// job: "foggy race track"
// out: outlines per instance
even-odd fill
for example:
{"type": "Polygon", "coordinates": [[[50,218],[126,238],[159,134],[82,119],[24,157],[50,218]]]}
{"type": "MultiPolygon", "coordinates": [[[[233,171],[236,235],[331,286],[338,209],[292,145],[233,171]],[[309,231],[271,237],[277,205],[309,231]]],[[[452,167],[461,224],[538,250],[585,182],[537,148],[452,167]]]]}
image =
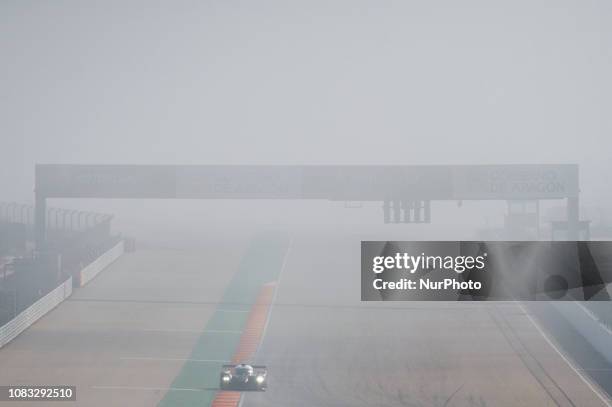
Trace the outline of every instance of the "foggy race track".
{"type": "Polygon", "coordinates": [[[601,406],[606,404],[551,345],[517,303],[390,302],[382,303],[360,303],[360,244],[357,236],[328,240],[313,236],[294,239],[279,286],[279,292],[263,342],[255,362],[268,364],[269,385],[267,393],[248,393],[244,395],[243,406],[470,406],[601,406]]]}
{"type": "MultiPolygon", "coordinates": [[[[266,393],[245,393],[241,402],[244,407],[341,406],[604,406],[605,402],[557,352],[517,303],[485,303],[410,302],[360,303],[360,236],[299,235],[294,236],[287,252],[265,336],[254,362],[269,366],[269,386],[266,393]]],[[[76,294],[0,351],[0,381],[4,384],[77,384],[77,405],[90,406],[127,405],[152,407],[172,392],[213,397],[218,390],[212,385],[184,368],[208,322],[220,304],[223,290],[231,281],[247,242],[234,242],[224,248],[210,247],[195,253],[165,250],[141,251],[125,256],[76,294]],[[188,388],[172,388],[181,370],[192,386],[188,388]]],[[[209,364],[214,377],[221,362],[199,360],[209,364]]],[[[177,401],[174,405],[197,405],[187,401],[177,401]]]]}

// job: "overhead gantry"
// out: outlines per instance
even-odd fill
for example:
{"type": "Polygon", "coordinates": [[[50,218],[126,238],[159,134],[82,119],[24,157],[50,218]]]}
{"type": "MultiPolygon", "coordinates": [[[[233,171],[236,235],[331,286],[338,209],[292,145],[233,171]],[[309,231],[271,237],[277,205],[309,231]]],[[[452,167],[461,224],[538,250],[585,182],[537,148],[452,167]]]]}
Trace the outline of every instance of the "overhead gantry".
{"type": "Polygon", "coordinates": [[[447,165],[399,166],[370,165],[356,166],[326,165],[307,166],[287,165],[103,165],[39,164],[35,171],[36,226],[38,248],[45,243],[46,203],[47,198],[114,198],[145,199],[149,198],[212,199],[297,199],[344,201],[378,201],[382,203],[384,222],[429,222],[431,218],[430,201],[435,200],[534,200],[567,199],[567,219],[568,239],[578,239],[579,217],[579,188],[578,165],[571,164],[463,165],[447,165]]]}

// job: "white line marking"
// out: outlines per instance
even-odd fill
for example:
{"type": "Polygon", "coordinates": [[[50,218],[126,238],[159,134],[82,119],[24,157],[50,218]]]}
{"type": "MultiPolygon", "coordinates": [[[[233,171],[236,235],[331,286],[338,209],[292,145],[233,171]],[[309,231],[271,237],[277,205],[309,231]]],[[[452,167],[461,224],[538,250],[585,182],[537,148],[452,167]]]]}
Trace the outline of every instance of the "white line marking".
{"type": "Polygon", "coordinates": [[[261,340],[256,349],[254,357],[256,357],[263,343],[268,326],[270,322],[273,308],[276,302],[280,286],[281,280],[285,270],[288,257],[293,245],[293,238],[291,238],[286,252],[283,261],[280,272],[275,285],[273,297],[269,305],[268,313],[264,327],[261,336],[261,340]]]}
{"type": "Polygon", "coordinates": [[[150,357],[120,357],[120,360],[131,360],[154,361],[175,361],[186,362],[186,361],[190,362],[213,363],[229,363],[230,361],[225,360],[203,359],[178,358],[172,358],[150,357]]]}
{"type": "Polygon", "coordinates": [[[577,301],[573,301],[587,316],[598,324],[603,329],[607,332],[607,333],[612,335],[612,331],[610,327],[599,319],[592,311],[584,306],[584,305],[577,301]]]}
{"type": "Polygon", "coordinates": [[[600,399],[607,407],[612,407],[610,403],[609,398],[603,395],[598,389],[594,387],[590,380],[589,381],[558,348],[549,338],[541,328],[534,320],[521,303],[517,303],[522,310],[530,321],[536,328],[543,337],[548,343],[561,357],[568,365],[582,380],[600,399]]]}
{"type": "Polygon", "coordinates": [[[197,330],[193,330],[171,329],[142,329],[139,331],[152,332],[177,333],[193,333],[204,334],[208,333],[217,334],[242,334],[242,331],[238,330],[209,330],[205,329],[197,330]]]}
{"type": "Polygon", "coordinates": [[[130,386],[92,386],[90,387],[95,389],[110,390],[129,390],[152,391],[183,391],[198,392],[207,391],[204,389],[185,388],[163,387],[152,387],[130,386]]]}
{"type": "Polygon", "coordinates": [[[216,312],[220,312],[237,313],[248,313],[251,311],[249,310],[238,310],[222,309],[218,309],[220,310],[216,310],[216,312]]]}

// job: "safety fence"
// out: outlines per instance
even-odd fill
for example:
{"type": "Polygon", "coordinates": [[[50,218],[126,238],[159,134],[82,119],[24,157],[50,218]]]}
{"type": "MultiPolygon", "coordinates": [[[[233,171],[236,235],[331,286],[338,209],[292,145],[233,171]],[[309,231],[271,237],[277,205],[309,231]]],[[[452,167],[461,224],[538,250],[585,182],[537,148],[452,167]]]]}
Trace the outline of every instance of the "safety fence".
{"type": "Polygon", "coordinates": [[[95,278],[98,274],[121,256],[124,252],[124,242],[120,240],[117,244],[97,258],[97,259],[81,270],[79,277],[78,286],[82,287],[95,278]]]}
{"type": "MultiPolygon", "coordinates": [[[[52,229],[68,231],[80,231],[103,223],[108,222],[112,219],[112,215],[100,213],[49,207],[46,212],[46,223],[47,229],[52,229]]],[[[0,222],[33,226],[35,221],[35,209],[33,205],[14,202],[0,202],[0,222]]]]}
{"type": "Polygon", "coordinates": [[[0,327],[0,349],[4,346],[43,316],[62,302],[72,294],[72,278],[70,277],[60,285],[27,308],[21,312],[14,318],[0,327]]]}
{"type": "Polygon", "coordinates": [[[111,234],[111,215],[89,212],[52,208],[47,209],[47,235],[44,247],[35,247],[33,240],[35,211],[32,205],[9,202],[0,202],[0,325],[12,319],[18,314],[55,288],[69,277],[73,277],[74,286],[80,286],[82,278],[89,280],[100,271],[95,269],[100,263],[100,258],[120,243],[121,238],[111,234]]]}
{"type": "MultiPolygon", "coordinates": [[[[48,208],[46,216],[46,236],[47,246],[44,250],[62,253],[68,251],[83,251],[87,247],[98,247],[108,240],[111,233],[111,215],[92,212],[54,208],[48,208]]],[[[35,216],[35,208],[31,205],[12,202],[0,202],[0,255],[26,256],[32,253],[35,248],[34,243],[35,230],[34,226],[35,216]]]]}
{"type": "Polygon", "coordinates": [[[111,215],[67,209],[48,208],[46,215],[46,240],[43,247],[34,247],[35,208],[31,205],[0,201],[0,347],[12,339],[72,293],[72,286],[81,287],[94,278],[105,268],[124,252],[124,243],[120,236],[111,235],[111,215]]]}
{"type": "Polygon", "coordinates": [[[102,271],[119,258],[124,252],[124,240],[109,240],[110,246],[102,252],[95,254],[95,258],[86,265],[81,267],[77,273],[71,274],[60,268],[61,260],[55,263],[54,256],[50,256],[33,259],[17,259],[17,272],[11,272],[9,276],[0,281],[0,340],[0,348],[13,339],[45,314],[71,295],[73,286],[82,287],[93,279],[102,271]],[[53,283],[54,278],[59,278],[63,283],[56,287],[53,283]],[[49,287],[55,287],[46,293],[49,287]]]}
{"type": "Polygon", "coordinates": [[[87,242],[76,242],[72,245],[56,251],[39,252],[29,256],[17,257],[5,257],[9,262],[0,262],[0,325],[13,318],[20,312],[29,306],[71,276],[75,287],[82,286],[92,279],[101,271],[120,256],[124,251],[124,244],[119,236],[108,236],[104,241],[95,243],[87,242]]]}
{"type": "Polygon", "coordinates": [[[81,240],[83,241],[75,240],[69,244],[67,243],[55,249],[56,252],[61,253],[61,268],[64,273],[71,275],[75,278],[75,286],[80,286],[80,276],[83,271],[91,266],[95,268],[99,263],[99,259],[115,247],[122,241],[120,236],[108,236],[103,239],[81,240]]]}

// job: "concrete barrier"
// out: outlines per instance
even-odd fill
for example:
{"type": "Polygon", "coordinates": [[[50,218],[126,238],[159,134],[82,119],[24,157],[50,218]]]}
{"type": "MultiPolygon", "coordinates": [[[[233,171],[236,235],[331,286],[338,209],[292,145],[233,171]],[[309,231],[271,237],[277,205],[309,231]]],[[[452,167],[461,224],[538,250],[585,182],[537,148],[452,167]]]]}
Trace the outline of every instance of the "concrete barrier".
{"type": "Polygon", "coordinates": [[[62,284],[41,298],[0,328],[0,348],[7,344],[39,319],[50,311],[62,302],[72,294],[72,276],[62,284]]]}
{"type": "Polygon", "coordinates": [[[566,321],[588,341],[590,345],[604,357],[608,362],[612,363],[612,330],[604,324],[590,311],[579,302],[568,302],[562,301],[560,302],[551,302],[552,306],[561,314],[566,321]]]}
{"type": "Polygon", "coordinates": [[[80,273],[79,286],[82,287],[95,278],[98,274],[121,256],[124,252],[124,242],[120,240],[120,242],[103,254],[90,264],[82,269],[80,273]]]}

